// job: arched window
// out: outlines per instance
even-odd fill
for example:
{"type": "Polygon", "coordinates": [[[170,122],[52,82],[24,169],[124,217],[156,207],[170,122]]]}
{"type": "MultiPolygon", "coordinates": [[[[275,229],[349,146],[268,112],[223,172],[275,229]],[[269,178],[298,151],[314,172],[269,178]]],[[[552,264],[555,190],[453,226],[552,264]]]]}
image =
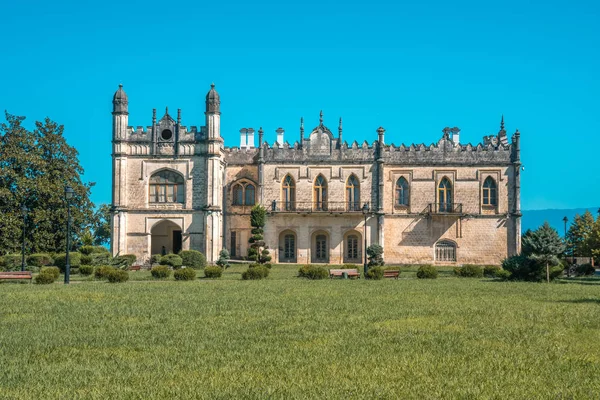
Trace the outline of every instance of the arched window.
{"type": "Polygon", "coordinates": [[[448,178],[444,177],[440,183],[438,187],[439,212],[452,212],[453,208],[452,185],[448,178]]]}
{"type": "Polygon", "coordinates": [[[319,262],[325,262],[328,260],[327,249],[327,237],[324,235],[317,235],[315,241],[316,239],[316,260],[319,262]]]}
{"type": "Polygon", "coordinates": [[[163,170],[152,175],[149,182],[149,203],[184,203],[184,180],[181,175],[173,171],[163,170]]]}
{"type": "Polygon", "coordinates": [[[396,205],[403,206],[409,206],[409,188],[408,181],[403,177],[401,177],[397,180],[395,189],[396,193],[396,205]]]}
{"type": "Polygon", "coordinates": [[[243,198],[244,200],[243,193],[243,186],[240,184],[235,184],[233,190],[233,205],[243,205],[243,198]]]}
{"type": "Polygon", "coordinates": [[[483,205],[493,206],[497,206],[497,188],[495,180],[491,177],[487,177],[484,182],[483,187],[483,205]]]}
{"type": "Polygon", "coordinates": [[[314,209],[319,211],[322,210],[327,211],[327,183],[325,179],[321,174],[316,179],[314,185],[314,209]]]}
{"type": "Polygon", "coordinates": [[[348,179],[346,185],[346,198],[348,211],[360,211],[360,189],[358,180],[355,175],[351,175],[348,179]]]}
{"type": "Polygon", "coordinates": [[[348,259],[350,260],[354,259],[358,259],[358,236],[356,235],[350,235],[347,237],[346,254],[348,259]]]}
{"type": "Polygon", "coordinates": [[[245,186],[245,205],[254,205],[255,203],[255,187],[251,184],[249,184],[245,186]]]}
{"type": "Polygon", "coordinates": [[[287,175],[283,180],[282,189],[282,199],[284,204],[284,210],[290,211],[295,209],[295,183],[291,176],[287,175]]]}
{"type": "Polygon", "coordinates": [[[437,261],[452,262],[456,261],[456,246],[453,242],[446,240],[441,240],[436,244],[435,249],[435,260],[437,261]]]}

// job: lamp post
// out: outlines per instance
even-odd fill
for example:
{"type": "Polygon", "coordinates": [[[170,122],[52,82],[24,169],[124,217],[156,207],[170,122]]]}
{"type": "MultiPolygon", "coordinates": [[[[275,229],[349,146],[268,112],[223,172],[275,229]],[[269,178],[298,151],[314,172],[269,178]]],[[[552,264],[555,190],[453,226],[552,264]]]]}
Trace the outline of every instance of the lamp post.
{"type": "Polygon", "coordinates": [[[22,217],[23,217],[22,236],[22,260],[21,271],[25,271],[25,238],[26,218],[28,210],[24,203],[21,207],[22,217]]]}
{"type": "Polygon", "coordinates": [[[69,284],[70,280],[70,261],[69,257],[70,243],[70,224],[71,220],[70,207],[70,201],[74,195],[74,191],[71,187],[67,186],[65,189],[65,198],[67,205],[67,225],[66,248],[65,271],[64,284],[69,284]]]}
{"type": "MultiPolygon", "coordinates": [[[[567,224],[568,220],[567,216],[566,215],[563,219],[564,225],[564,236],[565,244],[567,244],[567,224]]],[[[568,253],[567,245],[565,247],[565,260],[568,253]]],[[[567,268],[567,275],[569,278],[569,268],[567,268]]]]}
{"type": "Polygon", "coordinates": [[[364,216],[364,251],[363,249],[364,255],[364,276],[366,277],[367,271],[368,273],[367,254],[367,218],[369,210],[369,207],[367,203],[365,203],[362,208],[362,212],[364,216]]]}

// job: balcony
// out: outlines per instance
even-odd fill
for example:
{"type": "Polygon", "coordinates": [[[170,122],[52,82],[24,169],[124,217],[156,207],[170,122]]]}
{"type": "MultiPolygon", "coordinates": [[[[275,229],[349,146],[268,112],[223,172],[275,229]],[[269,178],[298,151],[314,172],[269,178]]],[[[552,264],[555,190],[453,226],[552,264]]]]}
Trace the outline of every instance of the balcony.
{"type": "MultiPolygon", "coordinates": [[[[356,202],[334,202],[330,201],[322,202],[288,202],[272,201],[271,206],[268,210],[274,213],[351,213],[355,213],[359,214],[362,213],[362,208],[364,204],[356,202]]],[[[369,203],[366,203],[368,208],[369,203]]]]}
{"type": "Polygon", "coordinates": [[[461,203],[431,203],[420,213],[426,215],[446,215],[463,216],[463,208],[461,203]]]}

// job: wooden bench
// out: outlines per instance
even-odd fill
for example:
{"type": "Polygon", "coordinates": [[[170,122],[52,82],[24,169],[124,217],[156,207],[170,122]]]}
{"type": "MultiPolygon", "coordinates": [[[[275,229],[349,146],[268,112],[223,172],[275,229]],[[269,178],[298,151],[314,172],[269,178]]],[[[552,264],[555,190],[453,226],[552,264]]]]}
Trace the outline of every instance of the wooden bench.
{"type": "Polygon", "coordinates": [[[339,277],[343,277],[343,274],[346,273],[348,277],[355,277],[360,278],[360,274],[357,269],[329,269],[329,274],[330,278],[339,277]]]}
{"type": "Polygon", "coordinates": [[[383,277],[386,278],[391,278],[398,279],[399,277],[400,271],[398,270],[384,270],[384,274],[383,277]]]}
{"type": "Polygon", "coordinates": [[[133,265],[128,269],[131,271],[137,271],[141,270],[141,265],[133,265]]]}
{"type": "Polygon", "coordinates": [[[32,280],[32,272],[30,271],[10,271],[6,272],[0,272],[0,280],[18,280],[27,279],[32,280]]]}

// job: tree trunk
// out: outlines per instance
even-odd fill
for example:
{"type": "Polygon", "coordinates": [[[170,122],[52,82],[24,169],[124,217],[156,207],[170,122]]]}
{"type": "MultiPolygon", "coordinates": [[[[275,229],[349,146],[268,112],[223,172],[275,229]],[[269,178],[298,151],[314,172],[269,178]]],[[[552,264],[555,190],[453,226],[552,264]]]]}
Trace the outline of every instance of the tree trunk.
{"type": "Polygon", "coordinates": [[[546,269],[547,281],[548,284],[550,281],[549,263],[547,261],[546,265],[546,269]]]}

